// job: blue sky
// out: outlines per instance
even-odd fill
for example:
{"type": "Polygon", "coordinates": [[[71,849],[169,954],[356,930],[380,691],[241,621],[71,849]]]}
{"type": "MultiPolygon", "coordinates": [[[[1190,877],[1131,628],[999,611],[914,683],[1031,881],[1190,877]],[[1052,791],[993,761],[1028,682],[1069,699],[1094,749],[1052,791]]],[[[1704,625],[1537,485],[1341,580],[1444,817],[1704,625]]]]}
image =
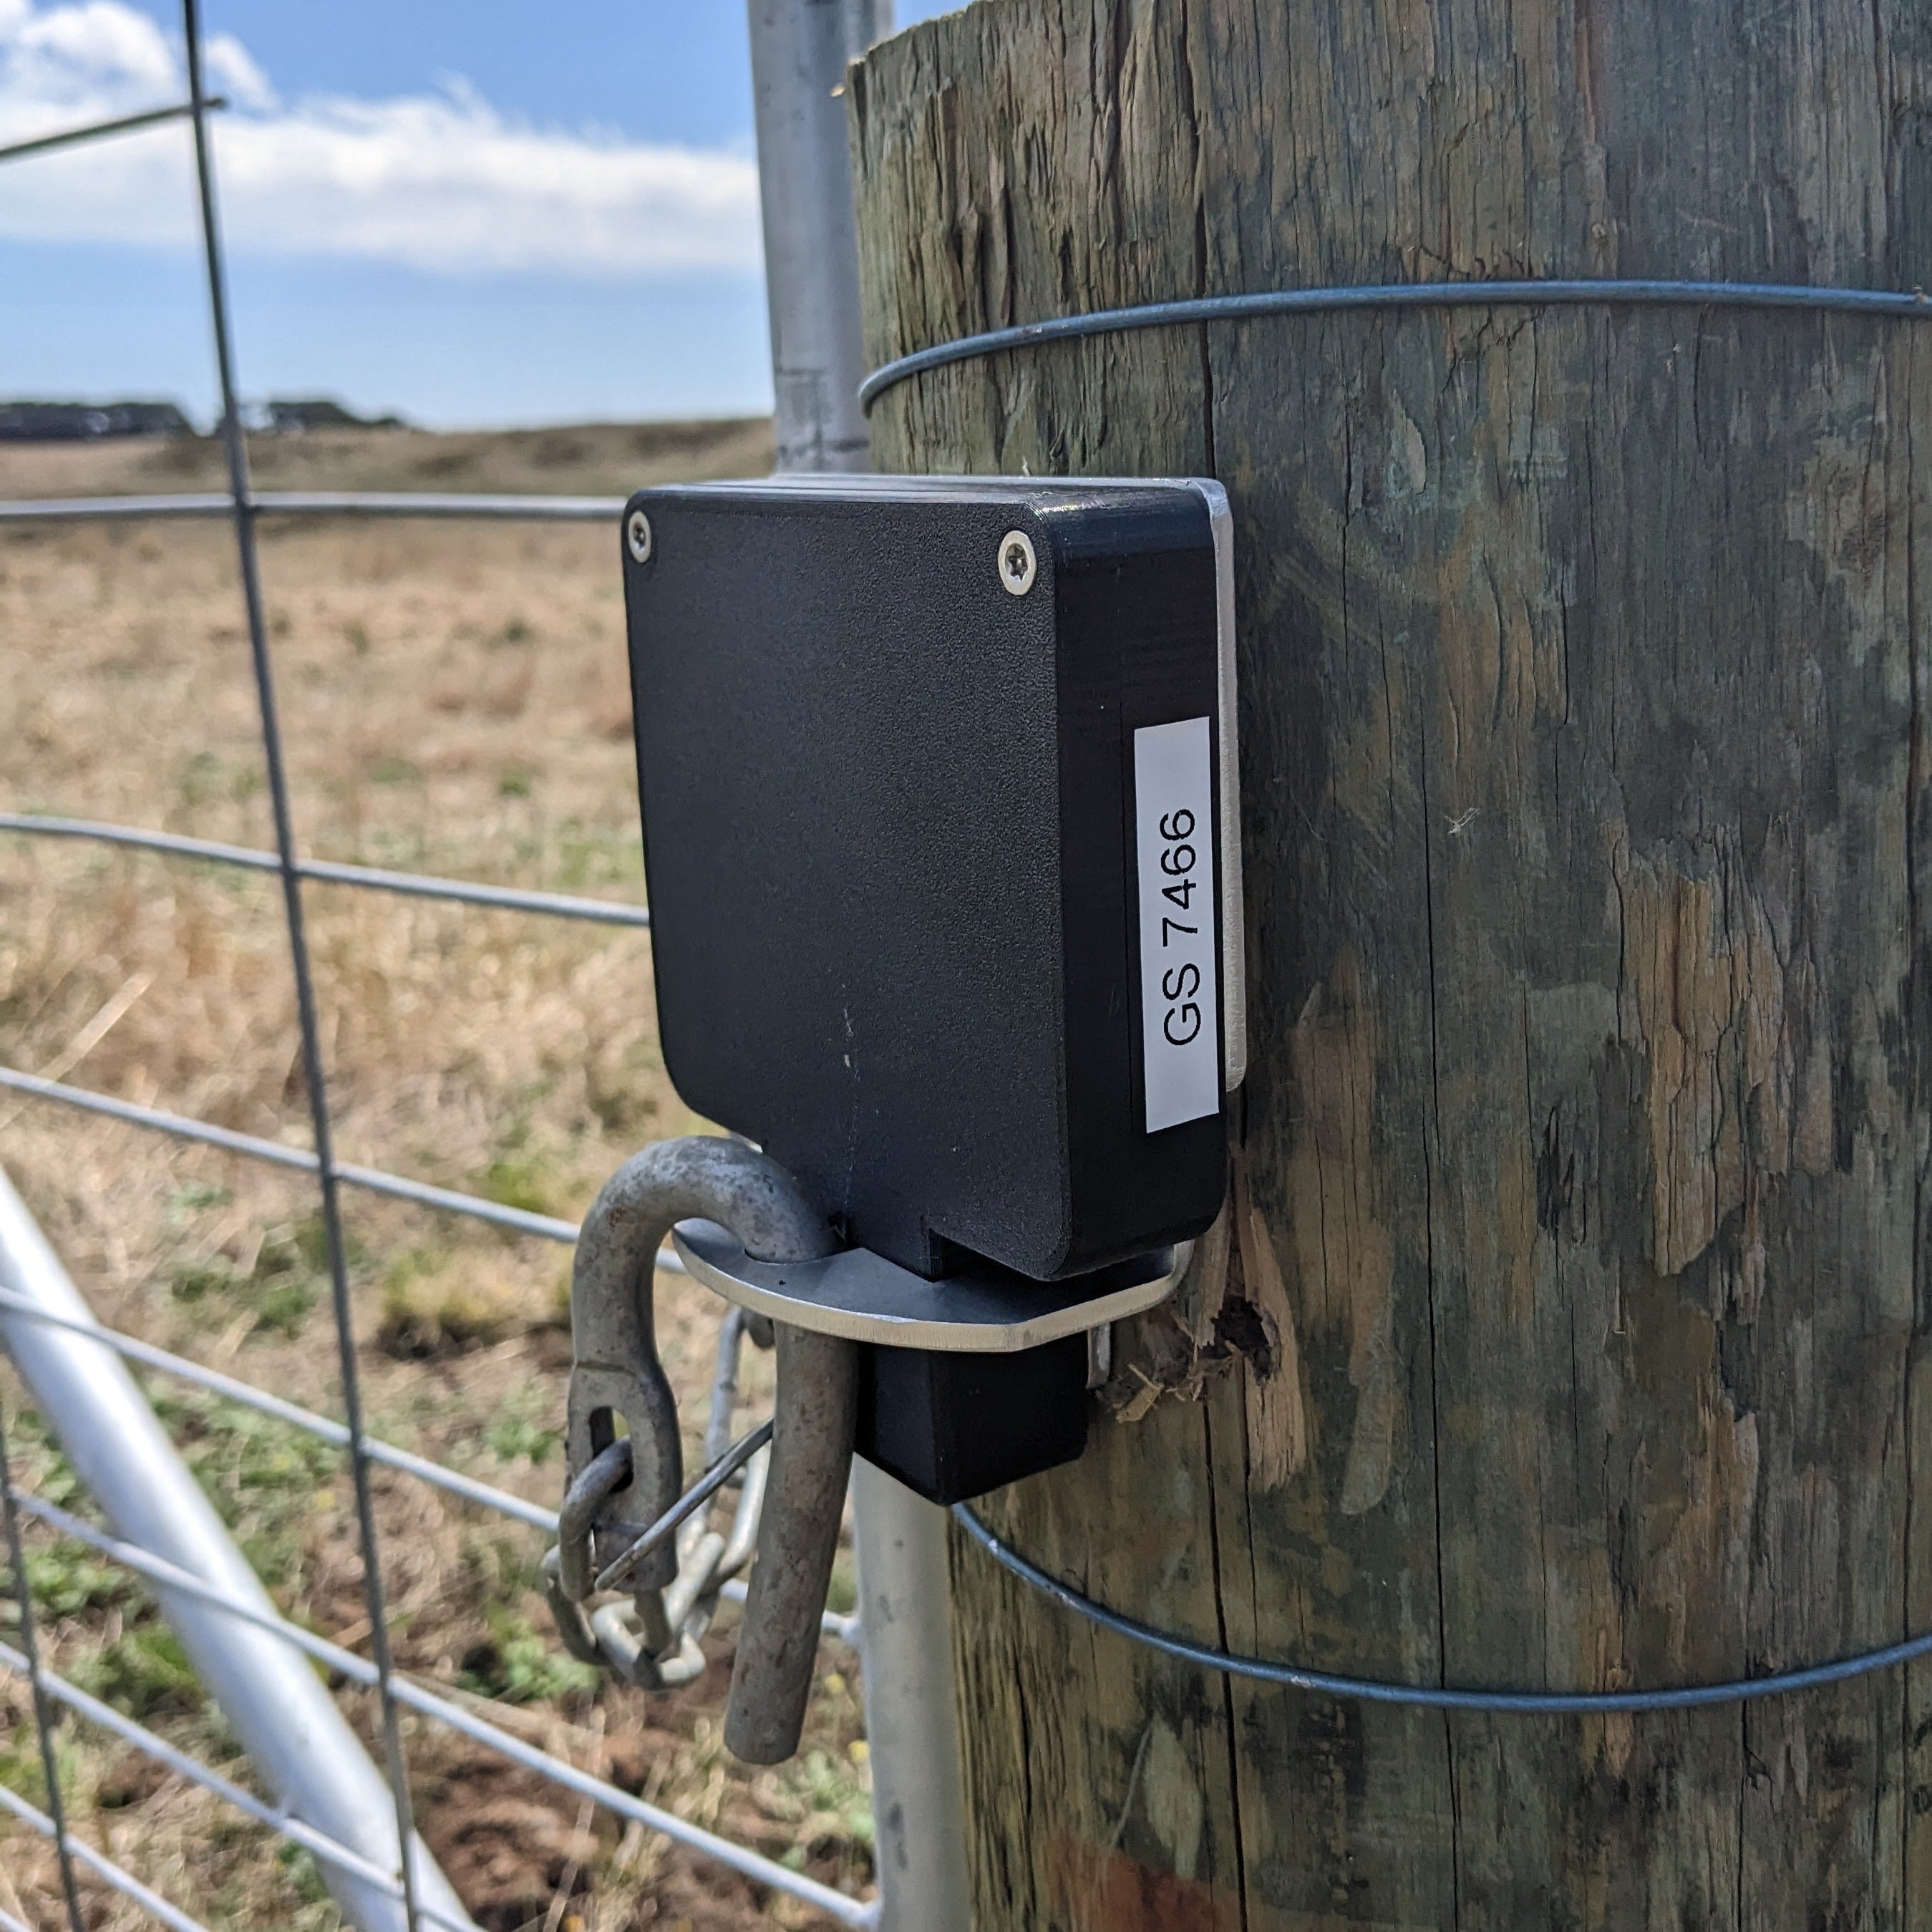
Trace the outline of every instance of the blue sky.
{"type": "MultiPolygon", "coordinates": [[[[326,394],[440,426],[745,412],[770,406],[744,14],[739,0],[207,0],[216,80],[237,104],[219,137],[242,386],[250,395],[326,394]]],[[[172,128],[72,155],[10,163],[0,175],[0,394],[172,396],[206,416],[213,386],[188,211],[184,131],[172,128]]],[[[0,0],[0,141],[169,99],[179,83],[176,11],[158,0],[0,0]]],[[[944,10],[950,0],[898,0],[901,23],[944,10]]]]}

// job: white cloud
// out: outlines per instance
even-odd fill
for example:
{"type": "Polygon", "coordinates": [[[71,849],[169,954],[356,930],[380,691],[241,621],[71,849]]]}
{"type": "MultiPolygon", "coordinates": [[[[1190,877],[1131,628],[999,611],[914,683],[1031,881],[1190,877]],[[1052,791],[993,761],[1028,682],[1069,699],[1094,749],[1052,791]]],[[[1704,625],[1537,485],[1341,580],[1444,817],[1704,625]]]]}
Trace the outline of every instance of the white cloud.
{"type": "Polygon", "coordinates": [[[80,3],[38,8],[32,0],[0,0],[0,124],[12,132],[45,132],[77,112],[130,111],[184,90],[174,51],[152,19],[117,0],[79,0],[80,3]]]}
{"type": "Polygon", "coordinates": [[[268,78],[242,43],[232,34],[224,33],[212,36],[207,43],[205,57],[213,89],[243,109],[263,114],[280,108],[280,102],[268,78]]]}
{"type": "MultiPolygon", "coordinates": [[[[316,98],[286,107],[242,43],[224,34],[208,44],[209,82],[234,104],[214,124],[225,231],[238,253],[374,258],[451,273],[523,269],[609,277],[756,268],[759,259],[756,167],[740,153],[638,142],[607,134],[532,128],[503,114],[460,82],[437,92],[382,100],[316,98]]],[[[178,51],[150,17],[120,0],[0,0],[0,144],[180,99],[186,89],[178,51]]],[[[194,208],[186,132],[176,126],[7,164],[0,172],[0,238],[183,246],[192,242],[194,208]]]]}

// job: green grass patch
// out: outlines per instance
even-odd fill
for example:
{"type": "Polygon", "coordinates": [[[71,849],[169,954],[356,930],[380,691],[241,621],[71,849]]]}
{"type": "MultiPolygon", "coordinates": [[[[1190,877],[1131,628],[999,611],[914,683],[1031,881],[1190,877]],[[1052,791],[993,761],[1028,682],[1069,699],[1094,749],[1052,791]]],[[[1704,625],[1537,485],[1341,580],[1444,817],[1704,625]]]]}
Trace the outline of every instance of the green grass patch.
{"type": "Polygon", "coordinates": [[[559,1647],[554,1636],[538,1634],[525,1617],[506,1611],[494,1610],[489,1613],[489,1637],[470,1648],[463,1658],[457,1682],[472,1693],[514,1704],[555,1701],[594,1694],[602,1680],[598,1670],[569,1656],[559,1647]]]}
{"type": "Polygon", "coordinates": [[[422,1359],[495,1342],[518,1327],[525,1298],[514,1279],[491,1272],[488,1260],[472,1250],[458,1253],[438,1246],[406,1250],[387,1270],[382,1284],[382,1312],[376,1339],[386,1352],[401,1359],[422,1359]]]}
{"type": "MultiPolygon", "coordinates": [[[[873,1844],[873,1817],[871,1795],[866,1780],[850,1757],[814,1748],[796,1760],[788,1780],[788,1796],[807,1816],[797,1822],[811,1826],[812,1840],[820,1844],[828,1838],[870,1846],[873,1844]]],[[[791,1870],[803,1870],[814,1845],[802,1840],[788,1848],[781,1860],[791,1870]]]]}
{"type": "Polygon", "coordinates": [[[38,1412],[30,1408],[10,1412],[6,1418],[16,1483],[57,1506],[70,1508],[86,1495],[76,1473],[38,1412]]]}
{"type": "Polygon", "coordinates": [[[260,1330],[291,1336],[298,1335],[328,1288],[326,1237],[320,1215],[310,1215],[297,1222],[271,1229],[246,1271],[223,1256],[177,1265],[170,1275],[170,1292],[175,1300],[190,1305],[218,1299],[253,1311],[260,1330]]]}
{"type": "Polygon", "coordinates": [[[573,817],[561,821],[555,832],[554,855],[550,862],[556,884],[566,891],[621,883],[641,883],[643,874],[641,841],[630,832],[589,826],[573,817]]]}
{"type": "Polygon", "coordinates": [[[232,1201],[232,1190],[225,1186],[194,1180],[170,1190],[165,1199],[170,1224],[178,1228],[201,1213],[229,1204],[232,1201]]]}
{"type": "Polygon", "coordinates": [[[306,1520],[342,1466],[342,1454],[334,1445],[266,1416],[198,1390],[162,1394],[155,1408],[182,1444],[186,1460],[264,1582],[272,1587],[286,1581],[298,1561],[306,1520]]]}
{"type": "MultiPolygon", "coordinates": [[[[52,1546],[30,1550],[26,1554],[26,1568],[38,1620],[44,1621],[76,1617],[121,1604],[134,1593],[130,1573],[94,1556],[82,1546],[64,1541],[52,1546]]],[[[0,1612],[17,1624],[17,1605],[9,1595],[0,1612]]]]}
{"type": "Polygon", "coordinates": [[[277,1859],[298,1900],[305,1906],[325,1905],[328,1902],[329,1894],[312,1855],[296,1844],[284,1841],[278,1848],[277,1859]]]}
{"type": "Polygon", "coordinates": [[[827,1607],[836,1615],[850,1615],[856,1607],[857,1600],[856,1564],[850,1551],[842,1550],[836,1556],[827,1589],[827,1607]]]}
{"type": "Polygon", "coordinates": [[[559,1214],[560,1205],[556,1178],[547,1162],[538,1157],[506,1157],[492,1161],[474,1176],[474,1190],[496,1204],[529,1212],[553,1215],[559,1214]]]}
{"type": "Polygon", "coordinates": [[[173,1634],[160,1624],[148,1624],[128,1630],[92,1655],[79,1659],[70,1669],[74,1682],[144,1724],[159,1716],[196,1715],[202,1706],[203,1694],[193,1667],[173,1634]]]}
{"type": "Polygon", "coordinates": [[[539,1467],[550,1459],[562,1440],[562,1432],[560,1429],[544,1427],[525,1417],[512,1415],[503,1417],[491,1425],[484,1438],[487,1445],[500,1460],[507,1462],[524,1459],[539,1467]]]}
{"type": "MultiPolygon", "coordinates": [[[[26,1723],[17,1726],[10,1734],[0,1734],[0,1783],[44,1811],[47,1802],[46,1778],[37,1730],[30,1715],[26,1723]]],[[[74,1789],[81,1752],[65,1726],[56,1731],[54,1748],[56,1768],[64,1790],[74,1789]]]]}

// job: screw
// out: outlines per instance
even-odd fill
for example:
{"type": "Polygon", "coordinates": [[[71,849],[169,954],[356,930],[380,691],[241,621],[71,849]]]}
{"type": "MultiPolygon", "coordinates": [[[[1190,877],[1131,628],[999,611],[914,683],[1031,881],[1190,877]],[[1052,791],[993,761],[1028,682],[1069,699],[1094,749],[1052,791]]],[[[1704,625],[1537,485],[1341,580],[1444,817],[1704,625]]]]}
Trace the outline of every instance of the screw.
{"type": "Polygon", "coordinates": [[[626,536],[629,553],[634,561],[640,564],[647,562],[653,553],[653,533],[649,518],[642,509],[633,509],[626,520],[626,536]]]}
{"type": "Polygon", "coordinates": [[[999,548],[999,575],[1004,587],[1014,596],[1024,596],[1031,588],[1036,576],[1036,558],[1030,538],[1023,531],[1012,530],[1002,537],[999,548]]]}

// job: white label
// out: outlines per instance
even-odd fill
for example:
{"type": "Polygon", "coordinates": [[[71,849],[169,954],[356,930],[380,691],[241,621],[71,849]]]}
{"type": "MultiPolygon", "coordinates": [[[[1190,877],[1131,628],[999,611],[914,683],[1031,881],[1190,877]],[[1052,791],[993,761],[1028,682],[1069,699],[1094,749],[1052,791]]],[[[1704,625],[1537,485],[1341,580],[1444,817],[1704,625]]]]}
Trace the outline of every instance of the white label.
{"type": "Polygon", "coordinates": [[[1138,892],[1146,1130],[1149,1133],[1217,1112],[1222,1100],[1216,974],[1217,943],[1213,850],[1213,784],[1210,720],[1205,716],[1134,732],[1134,775],[1138,892]]]}

